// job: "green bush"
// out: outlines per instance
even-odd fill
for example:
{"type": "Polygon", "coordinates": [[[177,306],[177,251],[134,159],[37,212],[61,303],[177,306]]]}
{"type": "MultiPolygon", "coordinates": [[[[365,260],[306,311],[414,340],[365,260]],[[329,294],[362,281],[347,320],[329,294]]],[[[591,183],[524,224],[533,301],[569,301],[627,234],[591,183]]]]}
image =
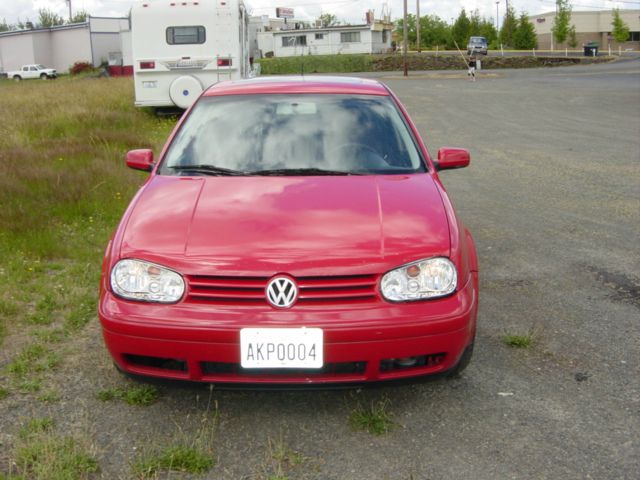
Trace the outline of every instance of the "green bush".
{"type": "Polygon", "coordinates": [[[262,74],[287,74],[320,73],[343,73],[371,71],[372,56],[367,54],[351,55],[311,55],[291,57],[282,57],[259,59],[262,74]]]}

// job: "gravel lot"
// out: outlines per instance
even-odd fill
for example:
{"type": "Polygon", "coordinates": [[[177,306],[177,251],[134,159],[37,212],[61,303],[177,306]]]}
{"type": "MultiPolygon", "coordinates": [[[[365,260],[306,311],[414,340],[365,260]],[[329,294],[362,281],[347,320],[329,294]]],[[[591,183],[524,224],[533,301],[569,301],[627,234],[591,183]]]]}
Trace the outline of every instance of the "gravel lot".
{"type": "Polygon", "coordinates": [[[460,379],[355,391],[301,392],[257,392],[209,391],[208,387],[162,386],[160,401],[149,407],[129,406],[121,402],[99,402],[97,391],[126,383],[112,366],[103,345],[96,322],[84,330],[58,374],[64,389],[60,402],[22,404],[19,397],[0,406],[5,422],[12,411],[35,416],[51,415],[63,429],[86,436],[97,450],[102,478],[131,478],[130,463],[138,452],[197,435],[207,411],[217,405],[219,416],[215,431],[216,466],[204,477],[171,473],[170,478],[250,479],[255,478],[354,479],[637,478],[640,467],[640,59],[601,65],[538,70],[482,72],[476,83],[468,82],[463,72],[413,72],[407,80],[396,74],[368,74],[387,83],[408,107],[433,155],[441,145],[469,147],[473,160],[470,168],[440,175],[460,214],[475,236],[480,256],[481,298],[478,338],[473,362],[460,379]],[[365,404],[385,398],[395,426],[381,437],[351,429],[348,415],[358,403],[365,404]],[[503,335],[533,333],[534,345],[525,349],[510,348],[502,340],[503,335]],[[276,449],[296,451],[295,460],[273,454],[276,449]]]}

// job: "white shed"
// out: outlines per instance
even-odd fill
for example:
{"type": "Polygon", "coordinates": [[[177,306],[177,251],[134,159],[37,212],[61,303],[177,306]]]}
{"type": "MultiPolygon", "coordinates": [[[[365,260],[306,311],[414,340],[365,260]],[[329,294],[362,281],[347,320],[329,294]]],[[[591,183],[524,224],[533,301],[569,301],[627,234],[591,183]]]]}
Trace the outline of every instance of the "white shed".
{"type": "Polygon", "coordinates": [[[0,71],[8,71],[18,69],[24,64],[38,63],[55,69],[59,72],[66,72],[75,62],[87,62],[97,66],[110,59],[114,55],[122,57],[122,50],[120,38],[120,32],[129,28],[128,18],[117,18],[89,17],[88,21],[82,23],[45,28],[0,32],[0,71]]]}

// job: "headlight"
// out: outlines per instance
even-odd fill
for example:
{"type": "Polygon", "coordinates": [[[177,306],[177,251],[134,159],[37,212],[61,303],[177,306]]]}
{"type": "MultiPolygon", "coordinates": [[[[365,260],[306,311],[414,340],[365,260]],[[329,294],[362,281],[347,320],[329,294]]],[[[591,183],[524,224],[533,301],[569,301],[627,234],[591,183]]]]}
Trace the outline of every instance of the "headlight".
{"type": "Polygon", "coordinates": [[[139,260],[127,259],[118,262],[111,271],[111,287],[116,294],[127,299],[154,302],[170,303],[177,302],[183,295],[185,288],[184,280],[178,273],[155,264],[139,260]]]}
{"type": "Polygon", "coordinates": [[[387,273],[383,276],[381,283],[381,291],[384,298],[390,301],[408,301],[445,296],[455,291],[457,284],[457,275],[455,265],[449,260],[445,258],[431,258],[408,264],[387,273]]]}

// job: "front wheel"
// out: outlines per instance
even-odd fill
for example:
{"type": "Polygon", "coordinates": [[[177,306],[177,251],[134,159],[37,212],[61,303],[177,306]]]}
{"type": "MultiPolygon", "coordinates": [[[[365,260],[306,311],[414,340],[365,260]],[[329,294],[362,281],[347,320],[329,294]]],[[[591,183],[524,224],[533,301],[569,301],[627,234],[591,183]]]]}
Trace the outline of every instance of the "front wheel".
{"type": "Polygon", "coordinates": [[[47,80],[47,75],[44,73],[40,75],[40,79],[43,80],[47,80]]]}
{"type": "Polygon", "coordinates": [[[13,79],[15,82],[19,82],[23,79],[18,75],[17,75],[13,77],[13,79]]]}

